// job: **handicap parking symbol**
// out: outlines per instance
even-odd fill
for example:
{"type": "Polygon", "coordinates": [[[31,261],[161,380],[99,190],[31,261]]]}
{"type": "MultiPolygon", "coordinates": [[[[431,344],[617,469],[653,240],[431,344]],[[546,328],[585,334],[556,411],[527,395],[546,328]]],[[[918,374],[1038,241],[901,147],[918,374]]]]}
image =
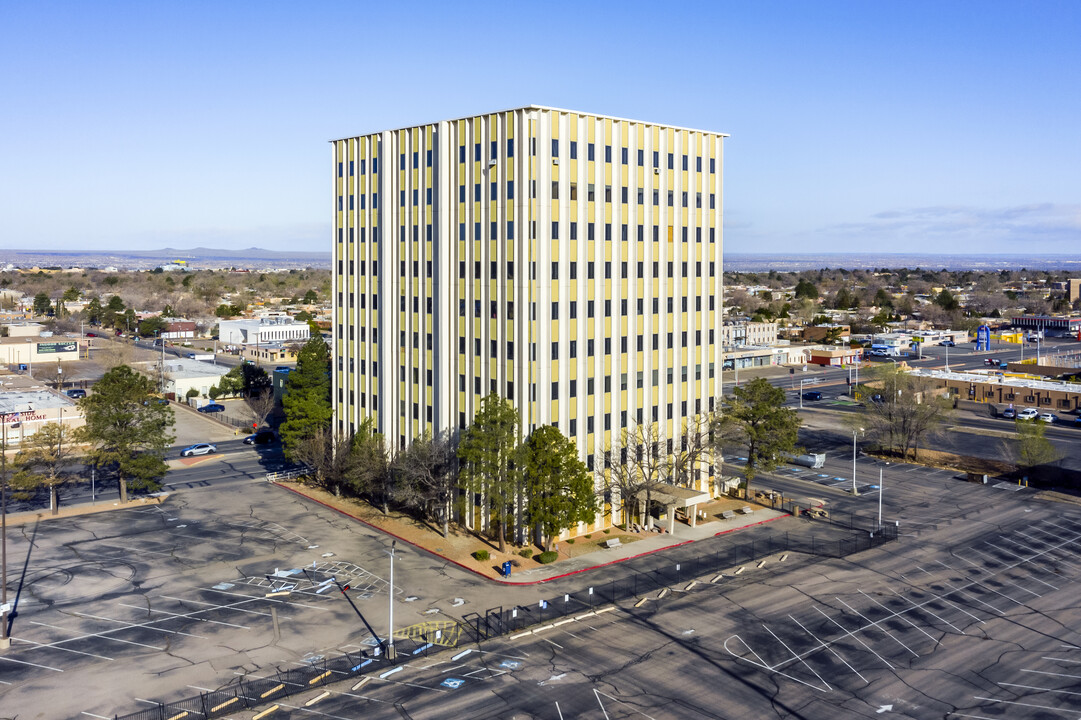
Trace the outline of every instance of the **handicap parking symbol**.
{"type": "Polygon", "coordinates": [[[509,670],[518,670],[521,666],[521,662],[513,660],[503,660],[499,665],[499,667],[509,670]]]}
{"type": "Polygon", "coordinates": [[[463,685],[465,681],[463,679],[451,678],[447,678],[439,685],[452,689],[457,689],[463,685]]]}

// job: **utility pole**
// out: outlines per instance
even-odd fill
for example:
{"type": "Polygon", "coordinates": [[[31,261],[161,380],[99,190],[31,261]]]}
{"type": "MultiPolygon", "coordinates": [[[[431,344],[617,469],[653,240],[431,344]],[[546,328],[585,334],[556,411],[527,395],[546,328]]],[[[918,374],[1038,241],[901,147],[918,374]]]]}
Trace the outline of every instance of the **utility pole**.
{"type": "Polygon", "coordinates": [[[7,597],[6,533],[6,507],[7,485],[6,458],[6,431],[8,419],[11,413],[0,413],[0,650],[7,650],[10,646],[10,638],[8,634],[8,621],[9,609],[7,597]]]}
{"type": "Polygon", "coordinates": [[[389,552],[390,558],[389,587],[389,610],[388,631],[386,653],[387,660],[395,660],[396,654],[393,642],[393,605],[394,583],[394,565],[396,540],[392,540],[391,548],[389,552]]]}

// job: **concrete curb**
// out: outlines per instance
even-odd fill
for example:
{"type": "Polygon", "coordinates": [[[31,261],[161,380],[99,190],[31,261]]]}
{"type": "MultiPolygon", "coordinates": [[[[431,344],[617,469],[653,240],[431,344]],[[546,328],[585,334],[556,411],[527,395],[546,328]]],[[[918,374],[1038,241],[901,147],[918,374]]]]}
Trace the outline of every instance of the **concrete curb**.
{"type": "Polygon", "coordinates": [[[108,501],[92,504],[82,504],[60,508],[59,513],[54,516],[48,509],[29,511],[13,514],[8,514],[6,521],[8,526],[19,526],[42,521],[57,520],[88,515],[117,510],[121,510],[148,505],[161,505],[172,493],[163,493],[151,496],[139,497],[122,504],[118,501],[108,501]]]}
{"type": "MultiPolygon", "coordinates": [[[[697,542],[697,540],[689,540],[665,546],[623,558],[619,558],[587,567],[576,569],[550,577],[536,580],[516,581],[512,579],[494,578],[464,564],[440,554],[383,528],[368,522],[352,514],[328,504],[295,488],[274,482],[272,484],[352,519],[375,531],[388,535],[452,564],[484,579],[498,584],[520,586],[537,585],[639,558],[674,548],[681,547],[697,542]]],[[[721,531],[712,536],[713,537],[764,524],[787,517],[788,515],[779,516],[748,525],[721,531]]]]}

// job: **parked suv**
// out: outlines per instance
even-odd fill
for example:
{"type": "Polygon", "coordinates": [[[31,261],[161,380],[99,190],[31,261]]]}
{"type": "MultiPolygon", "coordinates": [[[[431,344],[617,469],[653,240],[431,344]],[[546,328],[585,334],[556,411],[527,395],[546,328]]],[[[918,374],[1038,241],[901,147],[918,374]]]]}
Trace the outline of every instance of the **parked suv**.
{"type": "Polygon", "coordinates": [[[1039,414],[1037,410],[1033,408],[1026,408],[1018,412],[1016,416],[1017,420],[1033,420],[1037,419],[1039,414]]]}
{"type": "Polygon", "coordinates": [[[86,390],[79,388],[65,390],[65,394],[70,398],[75,399],[85,398],[87,395],[86,390]]]}
{"type": "Polygon", "coordinates": [[[264,429],[246,437],[243,441],[244,444],[252,445],[256,445],[272,443],[276,441],[277,437],[274,431],[264,429]]]}

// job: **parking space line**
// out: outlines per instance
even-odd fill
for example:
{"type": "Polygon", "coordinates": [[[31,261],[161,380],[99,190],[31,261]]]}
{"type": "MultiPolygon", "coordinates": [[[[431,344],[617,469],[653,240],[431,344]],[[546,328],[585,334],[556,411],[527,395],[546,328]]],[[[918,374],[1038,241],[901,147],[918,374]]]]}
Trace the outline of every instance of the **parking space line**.
{"type": "MultiPolygon", "coordinates": [[[[154,627],[152,625],[156,620],[149,621],[146,623],[137,623],[133,624],[128,621],[105,617],[76,611],[72,611],[72,614],[77,616],[117,623],[124,623],[125,627],[118,628],[100,633],[95,633],[89,634],[83,637],[104,637],[109,633],[118,632],[126,629],[137,628],[146,628],[152,630],[169,634],[180,635],[201,639],[207,639],[206,637],[183,632],[154,627]]],[[[70,642],[79,638],[74,638],[61,642],[70,642]]]]}
{"type": "MultiPolygon", "coordinates": [[[[35,641],[20,637],[12,639],[18,642],[25,643],[38,647],[52,647],[53,649],[105,660],[111,661],[115,660],[115,658],[82,651],[75,650],[70,648],[59,647],[55,647],[48,644],[35,641]]],[[[159,648],[163,650],[165,648],[159,648]]]]}
{"type": "MultiPolygon", "coordinates": [[[[1045,585],[1053,590],[1058,590],[1059,588],[1041,580],[1033,574],[1028,578],[1045,585]]],[[[997,549],[1020,559],[1021,556],[1009,550],[997,546],[990,543],[986,543],[997,549]]],[[[1022,562],[1030,562],[1026,560],[1022,560],[1022,562]]]]}
{"type": "MultiPolygon", "coordinates": [[[[174,617],[191,617],[191,614],[180,614],[167,611],[126,604],[124,603],[118,603],[119,606],[134,609],[143,612],[165,614],[174,617]]],[[[195,618],[199,621],[202,622],[222,625],[235,628],[248,630],[252,628],[248,626],[240,625],[221,621],[211,620],[204,618],[195,618]]],[[[206,611],[197,611],[201,613],[206,611]]]]}
{"type": "Polygon", "coordinates": [[[826,644],[812,633],[801,623],[789,613],[789,618],[798,625],[806,633],[823,647],[828,650],[867,684],[869,684],[865,677],[860,673],[846,660],[830,645],[826,644]]]}
{"type": "Polygon", "coordinates": [[[1076,711],[1071,712],[1068,709],[1058,708],[1051,706],[1045,706],[1029,703],[1025,703],[1017,701],[1000,700],[981,696],[974,696],[974,699],[1010,705],[1015,705],[1055,711],[1061,713],[1067,713],[1073,716],[1077,715],[1076,711]]]}
{"type": "Polygon", "coordinates": [[[1035,670],[1024,668],[1020,672],[1027,672],[1037,674],[1074,679],[1081,679],[1081,675],[1075,675],[1063,673],[1056,673],[1048,671],[1035,670]]]}
{"type": "Polygon", "coordinates": [[[1052,688],[1044,688],[1004,682],[998,682],[997,685],[1008,687],[1016,687],[1024,689],[1031,690],[1077,696],[1081,696],[1081,692],[1070,691],[1052,688]]]}
{"type": "MultiPolygon", "coordinates": [[[[894,615],[921,632],[937,645],[940,640],[933,636],[921,627],[915,624],[901,613],[895,611],[894,615]]],[[[862,589],[858,589],[859,593],[885,611],[890,612],[890,609],[872,597],[868,595],[862,589]]],[[[916,604],[909,600],[910,604],[912,605],[912,609],[922,610],[925,603],[916,604]]]]}
{"type": "MultiPolygon", "coordinates": [[[[210,609],[218,609],[227,608],[233,611],[253,614],[264,617],[271,617],[271,613],[266,613],[244,608],[237,607],[238,604],[224,605],[185,598],[178,598],[174,596],[167,596],[163,595],[158,597],[184,603],[189,603],[212,606],[210,609]]],[[[279,616],[279,620],[292,619],[291,617],[285,616],[279,616]]],[[[255,597],[251,599],[259,599],[261,598],[255,597]]]]}
{"type": "Polygon", "coordinates": [[[1042,657],[1040,658],[1044,660],[1048,660],[1056,662],[1060,662],[1077,664],[1081,664],[1081,660],[1075,660],[1062,658],[1042,657]]]}
{"type": "MultiPolygon", "coordinates": [[[[846,630],[837,620],[827,614],[816,605],[815,609],[824,617],[833,623],[849,637],[858,642],[885,664],[891,670],[895,667],[870,647],[866,642],[851,632],[846,630]]],[[[837,642],[842,638],[838,638],[830,642],[837,642]]]]}
{"type": "MultiPolygon", "coordinates": [[[[240,593],[234,593],[213,588],[207,588],[204,590],[237,597],[241,597],[247,600],[263,600],[270,602],[321,611],[328,612],[333,612],[330,608],[316,606],[300,603],[292,602],[275,598],[270,598],[255,596],[251,596],[240,593]]],[[[232,607],[228,605],[219,607],[232,607]]]]}
{"type": "MultiPolygon", "coordinates": [[[[915,608],[922,610],[955,630],[964,636],[964,631],[932,611],[921,605],[919,606],[909,598],[891,589],[894,595],[902,600],[907,602],[915,608]]],[[[938,597],[931,594],[934,597],[938,597]]]]}
{"type": "Polygon", "coordinates": [[[17,660],[0,654],[0,661],[4,661],[43,669],[58,672],[64,672],[64,670],[49,666],[34,663],[27,661],[17,660]]]}
{"type": "MultiPolygon", "coordinates": [[[[839,597],[836,599],[869,624],[860,630],[862,631],[868,627],[877,626],[885,620],[897,614],[894,613],[878,621],[872,621],[839,597]]],[[[878,628],[915,657],[919,657],[918,653],[916,653],[898,639],[886,628],[878,628]]]]}

